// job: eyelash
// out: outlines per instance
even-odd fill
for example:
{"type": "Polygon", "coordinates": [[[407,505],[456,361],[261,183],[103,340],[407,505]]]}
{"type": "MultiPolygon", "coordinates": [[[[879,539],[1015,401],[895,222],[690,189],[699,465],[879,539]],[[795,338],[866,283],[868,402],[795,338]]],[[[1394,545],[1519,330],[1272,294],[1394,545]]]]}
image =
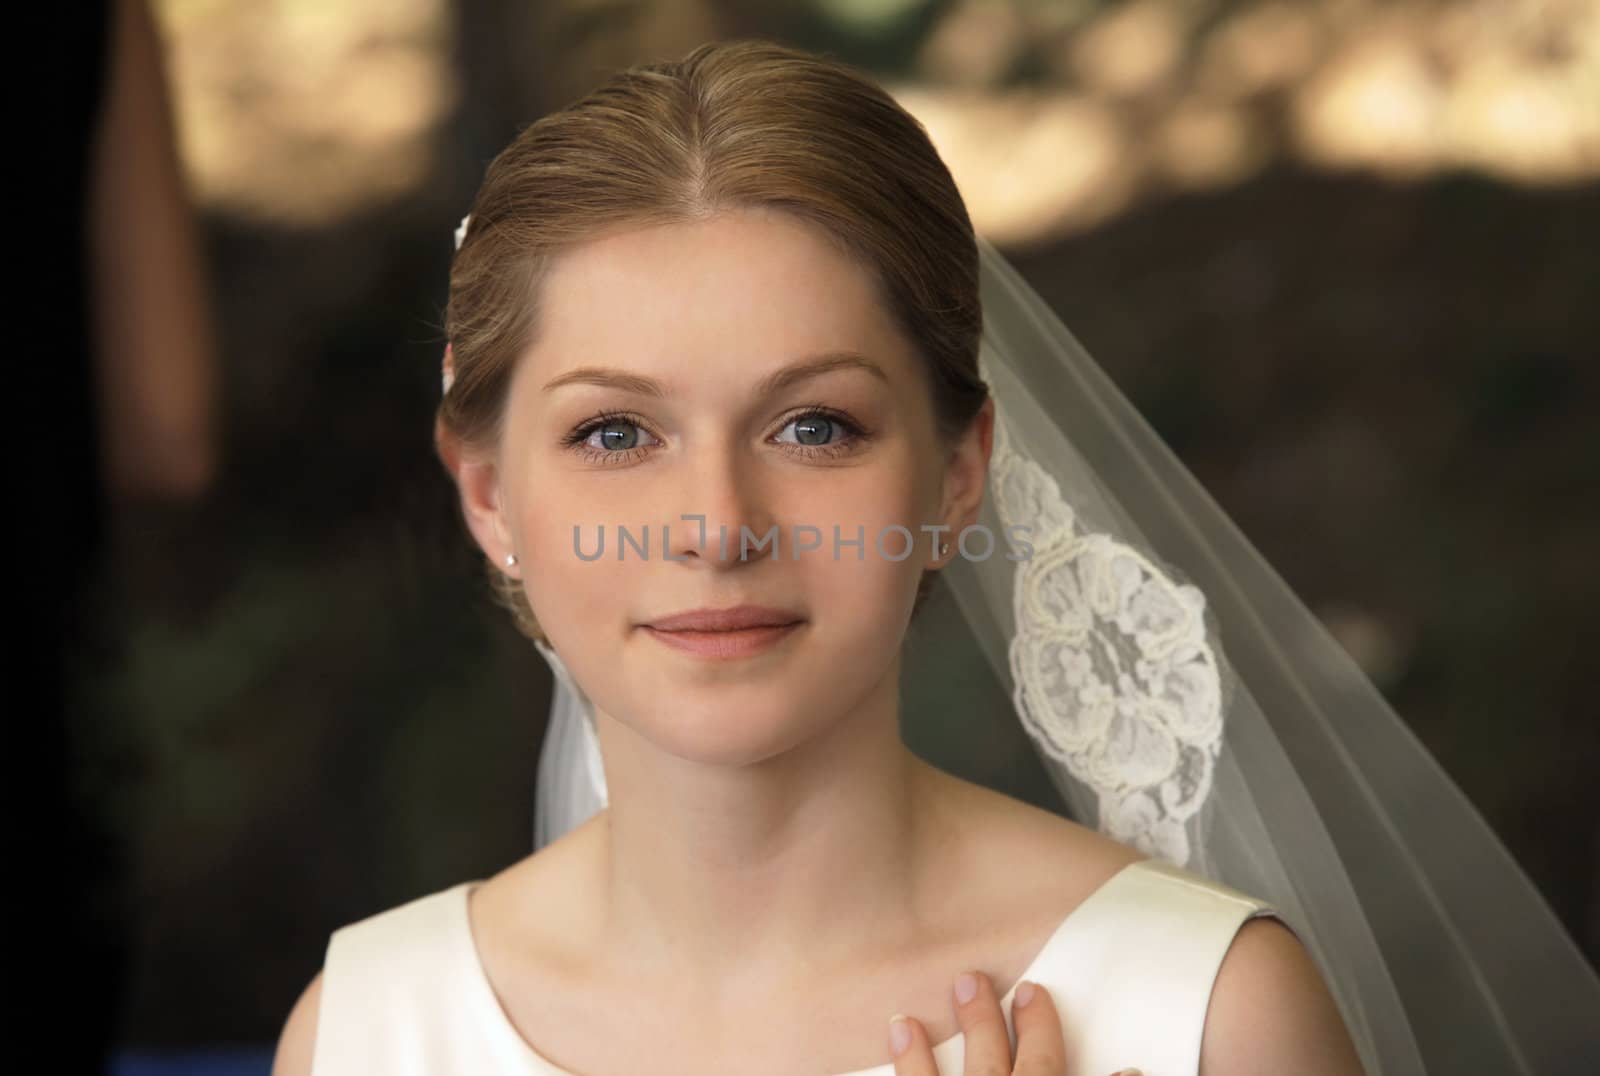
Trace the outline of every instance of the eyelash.
{"type": "MultiPolygon", "coordinates": [[[[592,417],[563,438],[562,444],[589,461],[609,466],[641,459],[651,445],[616,451],[592,448],[585,443],[595,431],[614,424],[627,424],[646,429],[640,417],[628,412],[606,411],[592,417]]],[[[846,433],[845,439],[824,445],[803,445],[792,442],[779,442],[785,450],[801,456],[837,458],[855,450],[867,435],[864,429],[842,413],[820,404],[814,404],[789,417],[782,428],[806,419],[823,418],[843,428],[846,433]]]]}

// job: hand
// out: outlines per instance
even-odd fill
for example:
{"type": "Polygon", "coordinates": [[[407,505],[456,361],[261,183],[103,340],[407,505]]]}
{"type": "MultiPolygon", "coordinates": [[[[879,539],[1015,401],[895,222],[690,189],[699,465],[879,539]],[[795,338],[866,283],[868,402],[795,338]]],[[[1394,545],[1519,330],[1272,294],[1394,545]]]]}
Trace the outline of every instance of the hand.
{"type": "MultiPolygon", "coordinates": [[[[1058,1012],[1047,989],[1026,980],[1018,984],[1011,1011],[1017,1037],[1017,1056],[1013,1061],[1004,1015],[990,979],[979,971],[958,977],[952,1001],[965,1042],[964,1076],[1067,1076],[1065,1046],[1058,1012]]],[[[897,1013],[891,1020],[890,1045],[896,1076],[940,1076],[926,1032],[918,1020],[897,1013]]],[[[1114,1076],[1140,1076],[1137,1069],[1125,1069],[1114,1076]]]]}

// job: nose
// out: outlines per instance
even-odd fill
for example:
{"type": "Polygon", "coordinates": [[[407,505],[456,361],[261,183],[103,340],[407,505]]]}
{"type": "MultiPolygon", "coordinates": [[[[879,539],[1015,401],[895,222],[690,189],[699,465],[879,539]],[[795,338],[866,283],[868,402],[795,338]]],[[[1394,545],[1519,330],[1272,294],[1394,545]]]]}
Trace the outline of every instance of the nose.
{"type": "Polygon", "coordinates": [[[769,505],[772,497],[771,477],[762,470],[760,462],[737,450],[709,450],[684,458],[679,481],[668,483],[669,495],[665,503],[665,555],[674,560],[726,570],[763,559],[782,558],[791,554],[779,544],[781,533],[769,505]]]}

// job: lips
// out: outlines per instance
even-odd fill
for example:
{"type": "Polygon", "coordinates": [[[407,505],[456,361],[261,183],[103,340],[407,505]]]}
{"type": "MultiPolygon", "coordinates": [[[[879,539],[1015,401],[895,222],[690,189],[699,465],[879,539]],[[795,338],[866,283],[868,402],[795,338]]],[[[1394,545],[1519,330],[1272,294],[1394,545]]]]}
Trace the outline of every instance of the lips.
{"type": "Polygon", "coordinates": [[[786,626],[794,624],[804,619],[797,614],[776,608],[752,605],[741,605],[726,609],[713,609],[705,608],[687,611],[651,620],[644,625],[660,632],[685,632],[706,633],[742,631],[757,628],[786,626]]]}

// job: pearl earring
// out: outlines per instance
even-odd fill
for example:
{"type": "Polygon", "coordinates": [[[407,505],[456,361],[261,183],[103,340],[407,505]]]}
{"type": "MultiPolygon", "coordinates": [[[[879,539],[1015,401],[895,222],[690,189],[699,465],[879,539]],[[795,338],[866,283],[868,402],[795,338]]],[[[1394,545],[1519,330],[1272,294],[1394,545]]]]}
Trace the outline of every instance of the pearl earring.
{"type": "Polygon", "coordinates": [[[941,543],[940,549],[939,551],[941,556],[947,555],[950,547],[948,541],[941,543]]]}
{"type": "Polygon", "coordinates": [[[514,554],[508,554],[505,559],[505,563],[507,567],[514,567],[518,562],[518,557],[514,554]]]}

